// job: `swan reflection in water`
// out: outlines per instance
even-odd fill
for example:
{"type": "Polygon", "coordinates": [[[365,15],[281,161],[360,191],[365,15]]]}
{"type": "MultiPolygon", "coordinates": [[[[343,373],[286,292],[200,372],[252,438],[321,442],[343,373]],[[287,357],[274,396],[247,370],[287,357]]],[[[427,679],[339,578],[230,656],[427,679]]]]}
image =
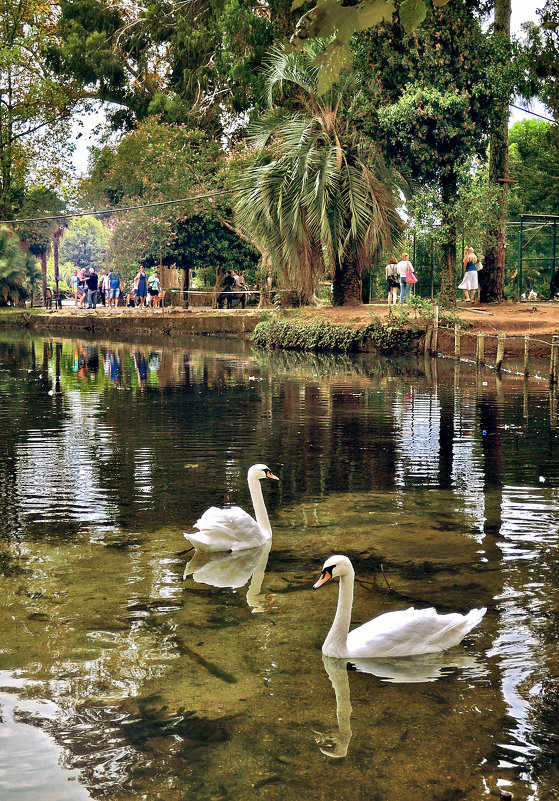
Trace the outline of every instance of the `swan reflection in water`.
{"type": "Polygon", "coordinates": [[[213,587],[238,589],[246,585],[250,581],[246,597],[247,602],[253,613],[263,612],[267,610],[266,596],[260,592],[271,547],[271,539],[260,546],[227,553],[210,553],[196,550],[191,560],[186,564],[183,576],[183,580],[190,576],[197,583],[206,584],[213,587]]]}
{"type": "Polygon", "coordinates": [[[353,670],[374,675],[384,681],[395,683],[418,683],[433,682],[457,670],[465,671],[469,677],[484,675],[486,671],[476,658],[459,653],[455,655],[448,652],[395,658],[363,658],[353,659],[322,656],[324,666],[335,693],[338,728],[337,736],[327,737],[316,731],[317,741],[323,754],[333,758],[342,758],[346,756],[352,735],[350,720],[352,712],[348,671],[353,670]]]}

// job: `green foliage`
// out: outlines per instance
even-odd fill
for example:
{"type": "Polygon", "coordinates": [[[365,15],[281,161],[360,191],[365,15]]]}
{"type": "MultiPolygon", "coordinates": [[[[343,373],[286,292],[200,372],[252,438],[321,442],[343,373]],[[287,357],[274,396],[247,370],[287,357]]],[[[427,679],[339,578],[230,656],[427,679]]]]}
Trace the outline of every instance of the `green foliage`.
{"type": "MultiPolygon", "coordinates": [[[[90,216],[85,216],[72,219],[60,242],[59,251],[61,262],[70,263],[70,269],[76,269],[94,267],[97,271],[104,265],[106,253],[109,245],[110,233],[97,218],[90,216]]],[[[66,263],[63,269],[68,269],[66,263]]]]}
{"type": "MultiPolygon", "coordinates": [[[[555,120],[559,119],[559,85],[557,79],[559,72],[559,0],[547,0],[538,10],[540,25],[527,25],[528,35],[528,41],[525,50],[528,73],[532,83],[524,93],[530,96],[530,91],[541,99],[553,113],[555,120]]],[[[555,139],[559,141],[559,134],[555,125],[554,130],[555,139]]]]}
{"type": "Polygon", "coordinates": [[[206,2],[170,3],[160,0],[147,0],[143,3],[106,3],[101,0],[62,0],[59,27],[62,43],[51,51],[51,61],[60,74],[71,76],[84,87],[84,93],[115,104],[110,113],[113,128],[131,128],[138,122],[156,113],[166,122],[188,124],[191,128],[202,127],[218,137],[232,123],[239,125],[238,114],[258,106],[263,55],[274,42],[286,36],[296,20],[290,11],[290,0],[272,0],[263,7],[260,3],[242,0],[210,0],[206,2]]]}
{"type": "Polygon", "coordinates": [[[454,192],[460,171],[474,154],[481,152],[495,98],[493,87],[487,78],[490,58],[479,58],[480,52],[491,53],[490,45],[484,38],[479,20],[471,13],[476,4],[465,0],[456,0],[444,9],[430,8],[427,18],[413,36],[407,35],[398,17],[373,31],[362,34],[356,47],[356,64],[362,81],[369,89],[361,108],[356,111],[356,122],[372,135],[381,139],[388,157],[405,166],[405,170],[416,180],[441,190],[442,182],[450,187],[445,202],[454,192]],[[376,81],[370,82],[371,68],[376,76],[376,81]]]}
{"type": "MultiPolygon", "coordinates": [[[[246,245],[235,233],[220,223],[218,219],[207,216],[197,215],[178,222],[173,240],[173,250],[168,250],[164,261],[180,268],[194,271],[204,284],[214,285],[217,273],[224,273],[228,270],[234,270],[244,275],[247,283],[253,284],[256,280],[256,267],[258,260],[258,255],[255,250],[246,245]]],[[[145,267],[155,267],[159,262],[159,254],[153,254],[144,260],[145,267]]]]}
{"type": "Polygon", "coordinates": [[[105,148],[95,154],[94,164],[90,175],[83,185],[83,191],[90,203],[108,206],[132,206],[204,195],[208,197],[170,205],[137,209],[115,215],[112,220],[113,233],[109,250],[109,257],[112,264],[125,273],[135,269],[142,263],[155,264],[161,262],[182,264],[184,257],[182,252],[189,220],[193,218],[206,218],[214,221],[213,231],[228,220],[228,199],[219,194],[223,184],[222,170],[225,164],[225,155],[216,141],[209,139],[203,131],[159,122],[156,118],[149,118],[140,124],[134,132],[123,138],[117,146],[105,148]]]}
{"type": "Polygon", "coordinates": [[[387,325],[375,320],[362,329],[346,326],[334,325],[324,320],[316,320],[306,325],[274,316],[270,319],[258,323],[252,335],[252,341],[258,346],[271,349],[278,348],[290,350],[317,351],[334,351],[347,352],[358,351],[364,348],[366,343],[373,346],[381,352],[394,352],[410,348],[417,336],[416,332],[402,324],[398,323],[387,325]]]}
{"type": "Polygon", "coordinates": [[[29,279],[37,277],[36,261],[28,254],[24,253],[17,236],[6,226],[0,226],[0,305],[14,304],[26,297],[29,279]]]}
{"type": "Polygon", "coordinates": [[[544,121],[523,120],[514,124],[509,132],[509,167],[510,175],[517,183],[511,185],[509,196],[509,215],[514,219],[521,213],[557,214],[559,210],[559,140],[557,136],[557,127],[544,121]]]}
{"type": "MultiPolygon", "coordinates": [[[[51,245],[54,233],[62,222],[63,218],[58,219],[49,219],[32,221],[18,224],[15,229],[23,240],[28,244],[29,250],[34,256],[41,256],[47,253],[51,245]]],[[[21,212],[24,218],[32,218],[51,217],[61,212],[64,206],[63,200],[53,191],[42,186],[36,186],[27,191],[21,204],[21,212]]]]}
{"type": "Polygon", "coordinates": [[[360,271],[378,248],[390,248],[393,237],[402,227],[395,205],[393,176],[383,166],[371,143],[357,137],[341,109],[352,102],[354,88],[348,79],[324,96],[319,96],[317,81],[320,73],[314,63],[324,48],[324,42],[316,42],[301,53],[294,53],[280,47],[273,51],[266,74],[269,103],[278,103],[251,128],[255,155],[240,174],[235,198],[236,220],[261,252],[273,262],[289,288],[293,288],[306,300],[310,299],[320,278],[328,272],[334,273],[334,298],[360,303],[360,271]],[[343,281],[349,273],[354,280],[344,288],[343,281]]]}
{"type": "MultiPolygon", "coordinates": [[[[373,27],[384,21],[390,21],[396,9],[396,4],[391,0],[367,0],[354,4],[348,4],[340,0],[317,0],[316,5],[308,11],[298,20],[295,31],[291,39],[292,44],[299,47],[310,38],[329,38],[328,43],[324,52],[315,62],[322,69],[318,78],[319,93],[324,94],[331,90],[340,77],[342,70],[350,69],[352,53],[349,47],[349,42],[355,34],[373,27]]],[[[399,15],[404,30],[410,35],[424,20],[427,10],[424,0],[403,0],[399,7],[399,15]]],[[[298,9],[305,5],[306,0],[293,0],[292,9],[298,9]]],[[[442,7],[450,0],[435,0],[435,6],[442,7]]]]}
{"type": "Polygon", "coordinates": [[[57,40],[55,20],[58,12],[56,5],[39,0],[28,0],[24,2],[0,1],[0,218],[13,218],[19,210],[29,172],[32,166],[35,179],[53,188],[67,178],[69,153],[69,114],[76,101],[75,87],[72,81],[58,79],[49,66],[45,53],[57,40]]]}

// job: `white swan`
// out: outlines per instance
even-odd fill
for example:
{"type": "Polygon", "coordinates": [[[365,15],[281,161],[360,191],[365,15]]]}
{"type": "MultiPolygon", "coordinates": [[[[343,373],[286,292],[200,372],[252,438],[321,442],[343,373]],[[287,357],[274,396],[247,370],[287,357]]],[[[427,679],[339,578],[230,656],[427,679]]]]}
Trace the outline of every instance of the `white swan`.
{"type": "Polygon", "coordinates": [[[332,626],[322,646],[322,652],[327,656],[340,658],[363,657],[396,657],[439,652],[458,644],[468,632],[480,622],[486,612],[485,608],[471,610],[467,615],[453,614],[439,615],[434,608],[419,610],[412,608],[383,614],[349,632],[353,599],[354,571],[350,560],[344,555],[334,555],[324,563],[320,579],[313,585],[316,590],[331,578],[340,577],[337,609],[332,626]]]}
{"type": "Polygon", "coordinates": [[[248,483],[256,520],[238,506],[222,509],[210,507],[193,526],[197,531],[183,534],[198,550],[212,552],[235,551],[261,545],[271,538],[272,532],[260,484],[260,480],[265,478],[279,480],[264,464],[255,464],[248,471],[248,483]]]}

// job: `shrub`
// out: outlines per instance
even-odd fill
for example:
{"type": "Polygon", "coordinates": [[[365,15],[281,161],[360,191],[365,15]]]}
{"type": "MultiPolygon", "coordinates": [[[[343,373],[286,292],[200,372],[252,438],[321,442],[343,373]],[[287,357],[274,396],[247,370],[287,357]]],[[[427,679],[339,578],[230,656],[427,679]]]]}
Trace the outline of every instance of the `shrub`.
{"type": "Polygon", "coordinates": [[[327,321],[318,320],[305,324],[273,318],[258,323],[252,335],[252,341],[258,346],[271,349],[278,348],[291,350],[355,352],[364,349],[366,345],[372,345],[381,352],[391,352],[409,350],[418,337],[418,331],[396,322],[387,326],[376,320],[361,329],[345,326],[333,325],[327,321]]]}

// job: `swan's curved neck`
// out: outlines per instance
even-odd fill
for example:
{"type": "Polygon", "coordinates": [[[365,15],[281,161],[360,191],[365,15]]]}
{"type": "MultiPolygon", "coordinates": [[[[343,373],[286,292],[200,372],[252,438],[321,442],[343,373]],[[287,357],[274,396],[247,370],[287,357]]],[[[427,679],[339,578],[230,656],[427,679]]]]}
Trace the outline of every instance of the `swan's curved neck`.
{"type": "Polygon", "coordinates": [[[344,575],[340,576],[339,583],[338,602],[335,616],[330,630],[323,645],[322,651],[326,656],[343,657],[347,654],[347,637],[350,625],[353,599],[354,575],[353,571],[344,575]]]}
{"type": "Polygon", "coordinates": [[[266,507],[264,502],[261,484],[260,480],[254,476],[248,476],[248,484],[251,497],[255,514],[256,521],[262,530],[271,536],[272,532],[266,507]]]}

